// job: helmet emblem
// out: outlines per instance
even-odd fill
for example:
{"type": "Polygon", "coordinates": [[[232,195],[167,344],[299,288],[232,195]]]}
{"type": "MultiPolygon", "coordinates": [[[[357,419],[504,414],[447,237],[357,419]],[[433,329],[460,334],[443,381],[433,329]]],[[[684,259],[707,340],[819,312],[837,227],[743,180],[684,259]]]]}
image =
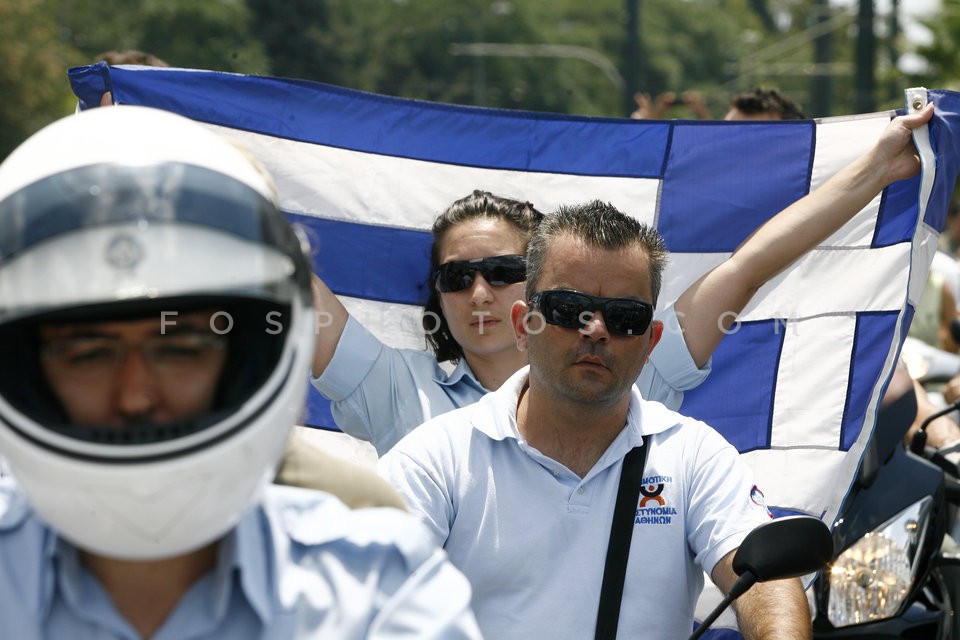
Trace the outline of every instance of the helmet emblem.
{"type": "Polygon", "coordinates": [[[144,250],[141,244],[129,234],[122,233],[113,237],[107,245],[105,256],[108,263],[116,269],[131,269],[137,265],[142,259],[144,254],[144,250]]]}

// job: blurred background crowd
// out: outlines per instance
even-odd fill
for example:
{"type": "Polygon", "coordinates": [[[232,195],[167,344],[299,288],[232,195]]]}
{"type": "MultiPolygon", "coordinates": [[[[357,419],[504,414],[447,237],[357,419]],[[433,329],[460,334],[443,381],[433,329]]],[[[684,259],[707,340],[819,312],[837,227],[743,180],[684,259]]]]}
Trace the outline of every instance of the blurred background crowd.
{"type": "Polygon", "coordinates": [[[800,105],[809,117],[865,112],[901,106],[905,86],[952,88],[960,65],[960,0],[551,0],[286,0],[280,3],[269,0],[1,0],[0,13],[0,159],[27,136],[75,106],[64,74],[66,68],[90,63],[103,51],[137,49],[150,52],[174,66],[301,78],[397,96],[456,103],[596,116],[622,117],[643,109],[646,99],[658,118],[722,118],[728,112],[730,96],[759,85],[776,86],[800,105]]]}

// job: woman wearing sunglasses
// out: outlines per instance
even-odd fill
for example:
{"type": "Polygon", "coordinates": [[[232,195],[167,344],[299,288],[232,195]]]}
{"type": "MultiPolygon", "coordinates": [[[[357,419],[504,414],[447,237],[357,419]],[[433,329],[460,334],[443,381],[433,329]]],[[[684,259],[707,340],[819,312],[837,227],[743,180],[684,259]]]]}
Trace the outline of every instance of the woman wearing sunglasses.
{"type": "Polygon", "coordinates": [[[387,347],[350,315],[321,279],[314,277],[314,295],[318,310],[330,314],[318,334],[313,370],[315,387],[331,401],[331,409],[338,426],[348,434],[372,442],[380,456],[424,420],[476,401],[488,391],[494,390],[526,363],[526,356],[517,349],[509,313],[514,302],[524,297],[526,245],[542,214],[530,204],[477,191],[451,204],[434,222],[431,252],[431,292],[423,318],[423,327],[432,352],[387,347]],[[451,372],[440,366],[443,361],[456,365],[451,372]]]}
{"type": "MultiPolygon", "coordinates": [[[[337,425],[348,434],[373,443],[380,456],[424,420],[476,401],[526,364],[525,354],[516,349],[509,311],[514,301],[524,298],[525,253],[530,234],[542,216],[531,204],[476,191],[453,204],[434,221],[431,257],[431,295],[425,310],[424,328],[434,353],[388,347],[359,324],[319,278],[313,277],[316,306],[330,321],[319,331],[313,367],[315,387],[328,399],[337,425]],[[456,365],[451,372],[439,365],[444,361],[456,365]]],[[[915,175],[920,167],[911,138],[912,130],[928,122],[934,111],[930,104],[919,112],[892,120],[875,146],[814,191],[769,220],[743,243],[732,256],[689,287],[673,304],[658,315],[666,330],[637,382],[643,396],[678,410],[685,391],[698,386],[710,372],[710,357],[725,333],[756,291],[773,276],[836,231],[891,183],[915,175]]],[[[532,303],[556,324],[579,322],[583,312],[597,312],[596,304],[575,292],[554,293],[532,303]]],[[[601,312],[626,333],[648,327],[647,311],[630,305],[610,306],[609,301],[601,312]]]]}

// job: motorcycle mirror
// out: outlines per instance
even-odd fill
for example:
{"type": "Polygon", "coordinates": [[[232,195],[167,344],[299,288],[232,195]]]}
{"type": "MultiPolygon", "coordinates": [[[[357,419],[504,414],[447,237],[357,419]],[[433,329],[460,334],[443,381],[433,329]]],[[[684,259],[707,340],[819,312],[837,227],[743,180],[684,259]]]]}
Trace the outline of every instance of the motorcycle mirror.
{"type": "Polygon", "coordinates": [[[785,516],[765,523],[752,530],[743,541],[734,556],[732,565],[739,578],[721,602],[691,635],[689,640],[695,640],[700,637],[729,605],[757,582],[797,577],[818,571],[833,558],[833,539],[829,529],[821,520],[808,516],[785,516]]]}
{"type": "Polygon", "coordinates": [[[758,582],[802,576],[819,570],[831,560],[833,555],[833,540],[829,529],[821,520],[808,516],[788,516],[771,520],[757,527],[746,537],[733,558],[733,570],[742,577],[747,572],[752,573],[758,582]]]}

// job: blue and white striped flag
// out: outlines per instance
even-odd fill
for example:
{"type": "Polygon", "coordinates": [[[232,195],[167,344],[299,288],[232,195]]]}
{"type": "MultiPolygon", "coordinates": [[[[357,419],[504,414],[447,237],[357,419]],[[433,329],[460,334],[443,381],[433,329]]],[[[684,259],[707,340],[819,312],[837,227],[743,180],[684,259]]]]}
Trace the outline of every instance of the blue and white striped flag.
{"type": "MultiPolygon", "coordinates": [[[[145,67],[108,67],[102,64],[70,70],[70,78],[82,106],[99,104],[100,95],[109,89],[118,103],[148,105],[180,113],[239,139],[263,161],[276,178],[284,212],[307,228],[316,250],[314,268],[362,323],[390,345],[425,348],[417,306],[426,300],[431,221],[451,202],[477,188],[532,202],[542,211],[598,197],[659,228],[672,254],[659,304],[670,302],[700,275],[726,258],[754,229],[874,144],[893,112],[816,120],[756,123],[603,119],[472,108],[384,97],[311,82],[200,71],[145,67]]],[[[851,483],[942,229],[960,158],[960,93],[929,91],[937,115],[919,139],[925,155],[923,175],[891,186],[837,233],[761,289],[715,354],[713,373],[699,389],[687,393],[682,411],[709,422],[746,455],[771,506],[777,511],[810,513],[831,524],[851,483]]],[[[311,390],[306,424],[335,429],[325,401],[311,390]]]]}

